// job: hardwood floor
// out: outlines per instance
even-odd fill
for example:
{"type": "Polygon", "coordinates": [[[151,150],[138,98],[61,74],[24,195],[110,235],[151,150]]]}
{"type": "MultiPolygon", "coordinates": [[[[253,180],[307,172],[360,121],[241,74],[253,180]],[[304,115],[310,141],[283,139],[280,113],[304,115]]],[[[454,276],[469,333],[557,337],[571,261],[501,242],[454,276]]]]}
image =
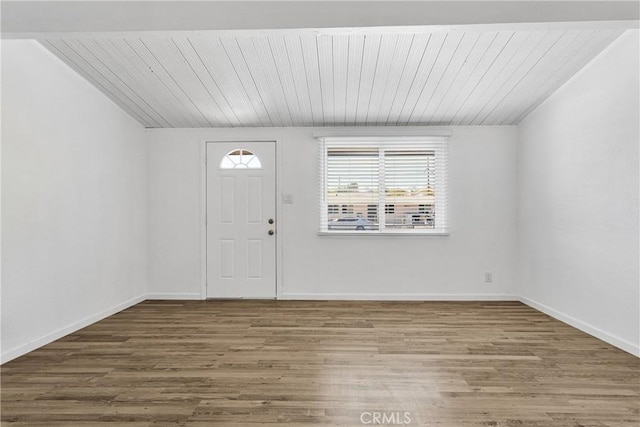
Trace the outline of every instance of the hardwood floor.
{"type": "Polygon", "coordinates": [[[640,359],[622,351],[517,302],[316,302],[268,301],[147,301],[1,366],[1,425],[159,426],[322,425],[327,426],[398,425],[427,426],[640,426],[640,359]]]}

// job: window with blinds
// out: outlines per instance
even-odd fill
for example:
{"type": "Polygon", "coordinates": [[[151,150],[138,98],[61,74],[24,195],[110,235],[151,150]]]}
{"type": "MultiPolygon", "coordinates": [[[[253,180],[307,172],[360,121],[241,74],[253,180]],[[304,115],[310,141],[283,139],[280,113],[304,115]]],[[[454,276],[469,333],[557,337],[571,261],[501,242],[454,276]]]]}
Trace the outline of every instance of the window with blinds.
{"type": "Polygon", "coordinates": [[[356,232],[361,233],[448,234],[447,206],[448,139],[444,137],[423,137],[419,138],[387,138],[383,139],[361,138],[323,138],[320,151],[321,178],[320,233],[343,233],[356,232]]]}

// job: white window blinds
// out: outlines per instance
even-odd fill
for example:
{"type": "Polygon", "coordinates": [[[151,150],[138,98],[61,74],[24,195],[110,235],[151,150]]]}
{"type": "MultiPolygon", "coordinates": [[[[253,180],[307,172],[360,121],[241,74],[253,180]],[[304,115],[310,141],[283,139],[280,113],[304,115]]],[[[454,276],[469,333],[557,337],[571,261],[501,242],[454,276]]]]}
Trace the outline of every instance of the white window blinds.
{"type": "Polygon", "coordinates": [[[320,231],[330,233],[360,232],[367,233],[448,234],[447,207],[448,137],[422,137],[418,138],[321,138],[320,159],[321,176],[320,191],[320,231]]]}

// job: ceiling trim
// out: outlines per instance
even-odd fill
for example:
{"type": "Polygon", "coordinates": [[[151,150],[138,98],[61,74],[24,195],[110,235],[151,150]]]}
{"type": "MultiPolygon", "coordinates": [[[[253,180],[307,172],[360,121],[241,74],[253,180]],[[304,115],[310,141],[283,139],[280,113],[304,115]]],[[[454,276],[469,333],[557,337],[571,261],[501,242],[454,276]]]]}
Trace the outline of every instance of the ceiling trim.
{"type": "Polygon", "coordinates": [[[1,1],[1,25],[3,38],[37,38],[46,34],[75,33],[118,32],[237,31],[277,29],[323,28],[327,31],[351,31],[359,27],[398,27],[502,24],[616,21],[627,21],[627,27],[637,27],[640,14],[640,3],[635,1],[247,1],[1,1]]]}
{"type": "Polygon", "coordinates": [[[267,34],[273,36],[325,36],[407,34],[413,35],[425,34],[462,32],[469,33],[476,33],[506,31],[544,31],[599,30],[619,30],[636,29],[640,27],[640,20],[616,20],[614,21],[580,21],[558,22],[512,23],[453,25],[394,26],[374,27],[313,28],[281,29],[229,30],[173,31],[128,31],[106,32],[60,32],[38,33],[2,33],[2,39],[34,39],[42,41],[50,38],[65,39],[97,39],[139,37],[143,37],[148,39],[174,37],[233,37],[240,36],[249,37],[254,36],[258,37],[267,34]]]}

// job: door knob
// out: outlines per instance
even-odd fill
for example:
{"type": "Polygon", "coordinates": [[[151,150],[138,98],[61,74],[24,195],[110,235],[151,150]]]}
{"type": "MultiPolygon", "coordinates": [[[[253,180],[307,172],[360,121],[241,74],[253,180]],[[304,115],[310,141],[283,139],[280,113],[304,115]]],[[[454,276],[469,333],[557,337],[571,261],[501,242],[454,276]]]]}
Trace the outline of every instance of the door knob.
{"type": "Polygon", "coordinates": [[[274,230],[269,230],[268,233],[269,235],[273,235],[274,234],[274,230]]]}
{"type": "Polygon", "coordinates": [[[268,221],[269,224],[273,224],[274,222],[274,220],[270,218],[268,221]]]}

